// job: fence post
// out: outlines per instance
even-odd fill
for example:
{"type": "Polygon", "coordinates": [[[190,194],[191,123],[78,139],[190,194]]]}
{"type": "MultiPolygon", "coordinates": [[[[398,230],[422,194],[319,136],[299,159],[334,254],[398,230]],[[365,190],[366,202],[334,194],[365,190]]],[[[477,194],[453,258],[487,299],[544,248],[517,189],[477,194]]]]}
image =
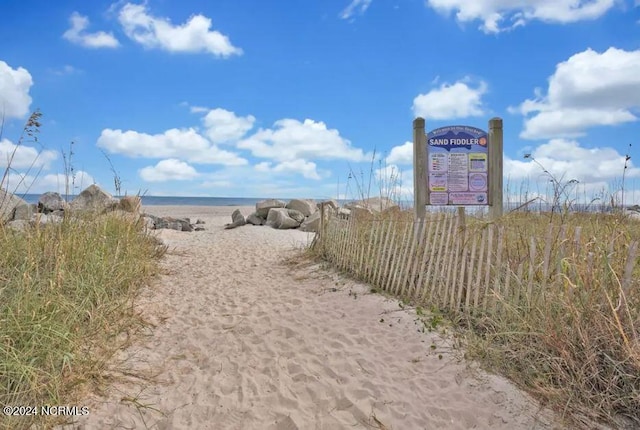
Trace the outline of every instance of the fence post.
{"type": "Polygon", "coordinates": [[[320,248],[324,254],[325,246],[325,203],[321,201],[320,206],[320,217],[319,236],[320,246],[320,248]]]}
{"type": "Polygon", "coordinates": [[[489,216],[491,220],[496,220],[503,215],[503,119],[495,117],[489,121],[489,129],[488,162],[489,170],[488,174],[489,178],[489,216]]]}
{"type": "Polygon", "coordinates": [[[427,159],[427,150],[425,128],[425,120],[419,117],[413,120],[413,169],[414,191],[414,231],[415,239],[421,238],[421,229],[423,224],[418,221],[425,218],[426,213],[427,195],[427,179],[426,175],[427,159]]]}

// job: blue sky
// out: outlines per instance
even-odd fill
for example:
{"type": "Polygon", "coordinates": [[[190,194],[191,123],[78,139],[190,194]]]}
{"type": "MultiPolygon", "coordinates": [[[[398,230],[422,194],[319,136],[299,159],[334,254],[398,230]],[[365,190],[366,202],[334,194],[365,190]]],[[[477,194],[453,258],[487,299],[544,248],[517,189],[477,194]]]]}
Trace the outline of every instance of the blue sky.
{"type": "Polygon", "coordinates": [[[559,180],[577,179],[576,197],[588,200],[603,193],[619,196],[626,152],[632,144],[626,177],[626,201],[640,203],[640,30],[640,2],[636,0],[340,0],[271,1],[206,0],[90,1],[0,0],[0,103],[5,118],[0,150],[0,169],[14,150],[28,114],[38,107],[43,113],[39,143],[22,142],[13,159],[9,189],[24,192],[64,191],[64,157],[72,141],[76,191],[95,182],[114,193],[114,181],[106,153],[121,179],[123,192],[155,195],[262,197],[358,197],[356,180],[367,182],[375,150],[371,195],[395,185],[395,191],[409,200],[412,190],[412,119],[425,116],[428,129],[459,124],[487,128],[488,119],[497,116],[504,119],[505,184],[510,195],[544,193],[549,187],[541,168],[523,155],[529,153],[559,180]]]}

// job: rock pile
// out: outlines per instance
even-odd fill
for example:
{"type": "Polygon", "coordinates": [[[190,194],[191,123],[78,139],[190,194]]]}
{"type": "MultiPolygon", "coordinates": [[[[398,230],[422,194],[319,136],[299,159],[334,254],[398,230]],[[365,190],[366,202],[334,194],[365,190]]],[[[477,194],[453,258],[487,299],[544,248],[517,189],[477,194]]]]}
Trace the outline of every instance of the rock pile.
{"type": "Polygon", "coordinates": [[[225,225],[226,230],[247,224],[256,225],[265,225],[278,229],[298,229],[308,232],[318,232],[320,225],[320,213],[319,209],[321,204],[337,213],[340,218],[347,219],[353,217],[370,219],[377,214],[399,211],[400,207],[387,198],[371,198],[347,204],[343,207],[339,207],[336,201],[332,200],[317,203],[313,200],[297,199],[291,200],[287,203],[281,200],[269,199],[256,203],[256,210],[245,218],[238,210],[234,211],[232,218],[232,223],[225,225]]]}
{"type": "Polygon", "coordinates": [[[22,230],[29,226],[42,225],[53,222],[54,223],[61,222],[66,215],[76,213],[91,213],[102,214],[110,212],[116,212],[142,219],[148,229],[172,229],[180,231],[197,231],[204,230],[203,221],[199,220],[194,224],[187,218],[159,217],[141,212],[141,200],[139,196],[125,196],[119,199],[94,184],[84,190],[69,203],[57,192],[47,192],[41,195],[36,204],[30,204],[19,197],[4,190],[0,189],[0,223],[15,229],[22,230]]]}
{"type": "Polygon", "coordinates": [[[224,227],[227,229],[232,229],[247,224],[258,226],[265,225],[277,229],[298,229],[308,232],[314,232],[318,231],[320,222],[320,213],[319,208],[321,203],[316,204],[315,200],[292,199],[288,203],[281,200],[269,199],[256,203],[256,210],[245,218],[239,210],[235,210],[232,215],[232,222],[224,227]]]}

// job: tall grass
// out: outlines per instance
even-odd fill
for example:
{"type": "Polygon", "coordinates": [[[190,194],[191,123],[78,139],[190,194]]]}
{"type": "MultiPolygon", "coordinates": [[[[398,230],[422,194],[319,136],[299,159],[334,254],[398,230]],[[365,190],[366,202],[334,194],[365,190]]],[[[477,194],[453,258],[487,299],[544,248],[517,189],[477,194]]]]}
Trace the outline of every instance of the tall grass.
{"type": "Polygon", "coordinates": [[[588,427],[590,422],[599,421],[619,425],[625,421],[631,429],[640,427],[640,269],[637,263],[640,223],[629,220],[620,214],[564,214],[512,213],[494,223],[468,216],[465,224],[454,222],[451,215],[427,214],[422,242],[416,242],[410,228],[414,223],[411,212],[391,212],[378,217],[353,217],[348,221],[332,218],[325,225],[324,238],[314,250],[318,256],[381,290],[426,309],[435,309],[457,322],[469,356],[477,359],[489,369],[505,375],[558,411],[573,425],[588,427]]]}
{"type": "MultiPolygon", "coordinates": [[[[0,405],[80,405],[77,395],[79,386],[100,382],[100,375],[113,352],[122,345],[116,340],[119,333],[134,329],[142,322],[132,307],[138,291],[157,271],[157,260],[165,250],[152,238],[143,234],[140,222],[114,213],[91,218],[77,219],[68,216],[61,224],[49,224],[20,232],[0,226],[0,405]]],[[[21,429],[33,424],[47,426],[52,423],[45,416],[32,417],[0,417],[0,429],[21,429]]]]}

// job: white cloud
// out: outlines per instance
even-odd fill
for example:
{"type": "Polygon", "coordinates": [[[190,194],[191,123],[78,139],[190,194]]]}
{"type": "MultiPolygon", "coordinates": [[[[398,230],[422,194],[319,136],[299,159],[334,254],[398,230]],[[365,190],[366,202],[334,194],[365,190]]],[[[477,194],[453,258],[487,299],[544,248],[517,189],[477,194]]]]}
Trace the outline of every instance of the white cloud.
{"type": "Polygon", "coordinates": [[[389,164],[406,164],[413,165],[413,142],[408,141],[401,145],[393,147],[389,155],[385,161],[389,164]]]}
{"type": "MultiPolygon", "coordinates": [[[[50,191],[64,194],[66,191],[66,183],[67,177],[63,174],[29,175],[22,173],[13,173],[9,175],[7,183],[5,184],[7,189],[16,194],[23,194],[28,193],[35,194],[39,194],[50,191]]],[[[75,179],[74,183],[69,177],[69,188],[75,185],[75,188],[69,190],[71,194],[76,194],[97,181],[86,171],[79,170],[75,172],[75,179]]]]}
{"type": "Polygon", "coordinates": [[[141,169],[139,173],[142,179],[149,182],[161,182],[173,180],[192,180],[198,176],[197,170],[185,162],[175,159],[167,159],[159,162],[154,166],[148,166],[141,169]]]}
{"type": "Polygon", "coordinates": [[[576,137],[584,134],[586,129],[593,126],[614,125],[638,120],[634,111],[640,108],[640,50],[626,51],[610,47],[606,52],[599,53],[590,49],[574,55],[564,62],[558,64],[554,73],[549,79],[549,84],[546,96],[536,94],[536,99],[524,101],[517,109],[524,115],[535,114],[525,120],[525,127],[520,137],[532,139],[559,137],[576,137]]]}
{"type": "Polygon", "coordinates": [[[45,150],[40,152],[36,149],[32,147],[24,145],[16,145],[7,139],[2,139],[0,142],[0,169],[6,168],[10,164],[11,169],[27,169],[31,167],[35,169],[43,168],[48,169],[53,161],[57,160],[57,153],[50,150],[45,150]]]}
{"type": "Polygon", "coordinates": [[[339,15],[341,19],[349,19],[356,14],[364,14],[371,4],[372,0],[352,0],[348,6],[344,10],[343,9],[339,15]]]}
{"type": "MultiPolygon", "coordinates": [[[[535,148],[531,155],[540,165],[529,159],[515,160],[505,157],[504,164],[504,176],[514,179],[533,179],[548,182],[549,176],[545,175],[541,165],[559,181],[562,177],[566,182],[574,178],[584,184],[599,184],[621,178],[624,170],[625,156],[614,149],[609,147],[585,148],[578,141],[563,139],[554,139],[535,148]]],[[[629,161],[626,178],[640,178],[640,168],[636,167],[629,161]]]]}
{"type": "Polygon", "coordinates": [[[484,111],[482,105],[482,97],[487,91],[487,84],[481,80],[475,88],[469,85],[470,78],[466,78],[451,85],[446,83],[441,84],[439,88],[434,89],[427,93],[418,95],[414,100],[413,105],[413,111],[415,116],[423,117],[426,119],[445,119],[464,118],[483,115],[484,111]]]}
{"type": "Polygon", "coordinates": [[[29,94],[29,91],[33,83],[30,73],[25,69],[21,67],[14,69],[10,67],[6,62],[0,60],[0,118],[3,114],[7,118],[20,118],[25,116],[29,111],[29,107],[32,100],[29,94]]]}
{"type": "Polygon", "coordinates": [[[63,34],[63,38],[75,44],[89,48],[115,48],[119,46],[118,40],[114,37],[112,33],[108,33],[101,31],[93,33],[87,33],[85,31],[89,25],[89,19],[86,17],[81,15],[77,12],[73,12],[69,19],[72,27],[63,34]]]}
{"type": "Polygon", "coordinates": [[[128,3],[120,10],[119,21],[128,37],[147,48],[158,48],[173,52],[186,52],[190,53],[207,52],[219,57],[225,58],[234,55],[242,55],[242,49],[233,46],[228,37],[221,33],[211,29],[211,19],[202,15],[194,15],[185,23],[181,25],[173,25],[168,18],[159,18],[149,15],[145,5],[139,5],[128,3]]]}
{"type": "Polygon", "coordinates": [[[256,171],[260,172],[269,173],[271,172],[287,174],[294,173],[301,174],[304,178],[316,180],[320,180],[321,178],[316,169],[317,165],[313,162],[306,161],[302,159],[298,159],[296,160],[284,161],[272,167],[272,163],[268,162],[260,162],[254,167],[256,171]]]}
{"type": "Polygon", "coordinates": [[[250,150],[254,156],[262,158],[272,159],[280,162],[314,158],[328,160],[342,159],[352,161],[364,161],[367,157],[361,149],[353,148],[348,140],[342,137],[337,129],[328,129],[325,123],[307,119],[303,122],[293,119],[283,119],[275,122],[273,129],[261,129],[251,136],[238,142],[237,148],[250,150]]]}
{"type": "Polygon", "coordinates": [[[545,22],[562,24],[596,19],[602,16],[615,5],[616,0],[518,0],[512,1],[490,0],[427,0],[427,4],[437,11],[445,14],[456,13],[457,20],[461,22],[468,22],[478,20],[482,21],[481,29],[487,33],[495,33],[523,25],[533,20],[537,20],[545,22]]]}
{"type": "Polygon", "coordinates": [[[183,159],[189,162],[203,164],[242,165],[248,161],[240,157],[235,153],[219,149],[193,129],[170,129],[161,134],[152,135],[129,130],[127,131],[108,129],[104,129],[97,141],[97,146],[105,149],[111,153],[121,154],[130,157],[163,158],[172,158],[183,159]]]}
{"type": "MultiPolygon", "coordinates": [[[[209,111],[203,119],[203,123],[207,130],[206,133],[210,140],[215,143],[228,143],[239,139],[245,135],[253,126],[256,118],[251,115],[240,117],[236,116],[234,112],[231,112],[224,109],[217,108],[209,111]]],[[[192,112],[198,107],[192,107],[192,112]]]]}

